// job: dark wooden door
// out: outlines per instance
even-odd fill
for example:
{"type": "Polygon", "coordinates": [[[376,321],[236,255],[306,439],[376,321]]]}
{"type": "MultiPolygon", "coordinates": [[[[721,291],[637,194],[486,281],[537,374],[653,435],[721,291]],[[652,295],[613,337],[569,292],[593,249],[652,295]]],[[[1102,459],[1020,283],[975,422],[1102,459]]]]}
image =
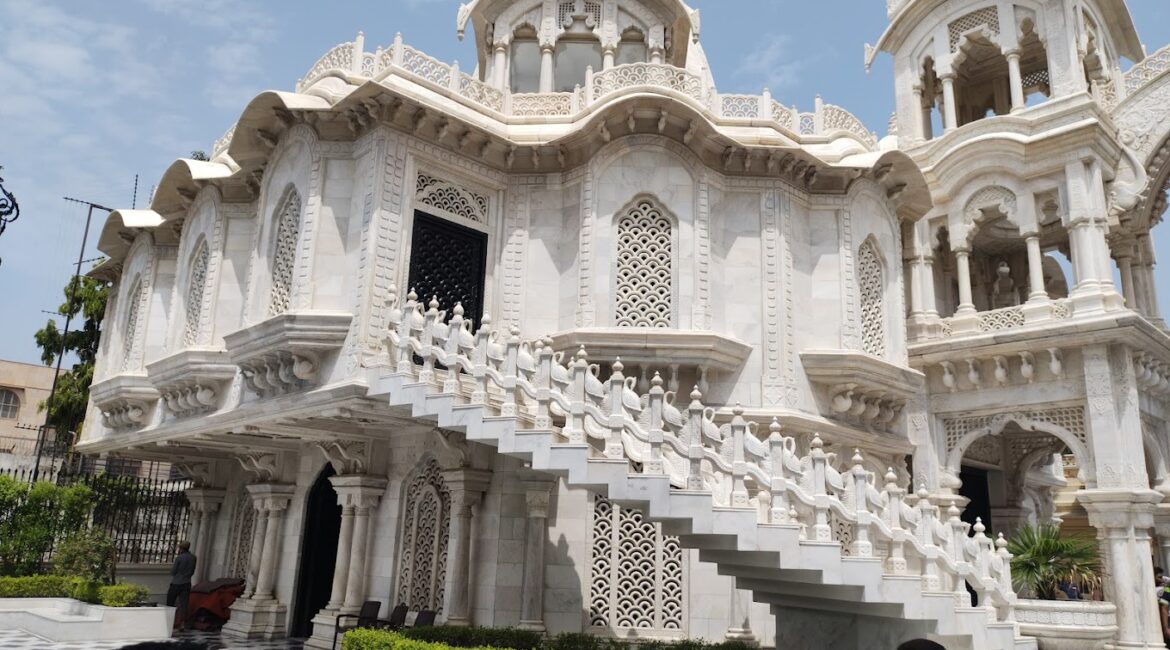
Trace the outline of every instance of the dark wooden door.
{"type": "Polygon", "coordinates": [[[446,311],[449,319],[456,304],[461,303],[464,310],[464,318],[472,320],[474,327],[478,328],[484,312],[484,294],[487,254],[487,234],[420,212],[416,211],[411,246],[408,288],[415,291],[425,308],[434,296],[438,298],[440,310],[446,311]]]}

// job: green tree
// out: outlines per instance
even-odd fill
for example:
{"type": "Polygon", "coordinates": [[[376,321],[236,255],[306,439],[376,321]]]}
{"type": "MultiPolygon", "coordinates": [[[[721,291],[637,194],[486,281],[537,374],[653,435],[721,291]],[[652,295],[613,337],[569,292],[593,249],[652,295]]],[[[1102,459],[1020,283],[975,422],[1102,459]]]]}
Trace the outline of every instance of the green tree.
{"type": "Polygon", "coordinates": [[[1103,568],[1096,539],[1078,536],[1062,536],[1058,525],[1044,524],[1037,526],[1024,526],[1018,530],[1008,546],[1008,551],[1012,554],[1011,565],[1012,577],[1017,587],[1027,589],[1036,599],[1053,600],[1061,584],[1068,583],[1094,588],[1100,583],[1103,573],[1103,568]]]}
{"type": "MultiPolygon", "coordinates": [[[[55,396],[39,405],[41,410],[49,409],[48,424],[58,432],[58,442],[69,444],[71,432],[78,432],[84,420],[100,338],[102,321],[105,313],[109,287],[105,282],[88,277],[81,277],[74,292],[72,279],[64,290],[65,301],[58,309],[59,316],[71,319],[70,331],[64,338],[64,351],[76,355],[77,361],[70,370],[59,377],[55,396]]],[[[56,319],[49,319],[45,326],[34,334],[36,343],[41,350],[42,361],[49,366],[54,366],[62,346],[62,331],[58,327],[56,319]]]]}
{"type": "Polygon", "coordinates": [[[40,571],[42,562],[55,540],[73,535],[85,529],[94,504],[94,493],[82,483],[64,488],[44,481],[31,485],[6,476],[0,476],[0,575],[14,576],[33,575],[40,571]]]}
{"type": "Polygon", "coordinates": [[[190,159],[198,161],[206,161],[210,160],[208,156],[205,151],[199,150],[193,150],[190,155],[190,159]]]}

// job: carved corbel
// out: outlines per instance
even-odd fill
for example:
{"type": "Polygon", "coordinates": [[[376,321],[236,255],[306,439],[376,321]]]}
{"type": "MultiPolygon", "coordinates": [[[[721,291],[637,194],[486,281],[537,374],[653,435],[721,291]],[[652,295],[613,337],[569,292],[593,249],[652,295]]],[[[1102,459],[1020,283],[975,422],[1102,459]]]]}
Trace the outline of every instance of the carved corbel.
{"type": "Polygon", "coordinates": [[[683,136],[683,143],[689,145],[697,133],[698,127],[698,123],[693,120],[689,122],[688,127],[686,131],[683,136]]]}
{"type": "Polygon", "coordinates": [[[1020,373],[1022,378],[1029,384],[1033,383],[1035,375],[1035,359],[1033,353],[1024,351],[1019,354],[1021,361],[1020,373]]]}
{"type": "Polygon", "coordinates": [[[601,123],[599,133],[600,131],[600,136],[603,142],[608,143],[612,140],[612,135],[608,128],[607,123],[603,120],[601,123]]]}
{"type": "Polygon", "coordinates": [[[978,359],[968,358],[966,361],[968,368],[967,379],[977,388],[982,388],[982,375],[980,366],[980,362],[978,359]]]}
{"type": "Polygon", "coordinates": [[[850,411],[853,406],[853,395],[856,388],[856,384],[844,384],[835,386],[830,389],[831,400],[830,401],[830,408],[836,413],[845,413],[850,411]]]}
{"type": "Polygon", "coordinates": [[[1009,384],[1008,369],[1009,371],[1007,359],[1001,355],[994,356],[995,369],[994,374],[996,382],[1000,387],[1009,384]]]}
{"type": "Polygon", "coordinates": [[[636,132],[636,127],[635,110],[631,107],[627,112],[627,120],[626,122],[628,130],[632,133],[636,132]]]}
{"type": "Polygon", "coordinates": [[[261,483],[275,481],[278,471],[278,460],[276,454],[266,454],[258,453],[256,454],[248,454],[235,457],[237,461],[245,471],[252,475],[256,481],[261,483]]]}
{"type": "Polygon", "coordinates": [[[261,142],[267,149],[274,149],[279,141],[279,135],[263,129],[257,129],[255,133],[257,140],[261,142]]]}
{"type": "Polygon", "coordinates": [[[944,361],[940,364],[943,371],[943,383],[950,393],[954,393],[957,389],[957,382],[953,363],[949,361],[944,361]]]}
{"type": "Polygon", "coordinates": [[[290,128],[299,122],[298,115],[281,106],[274,106],[272,109],[273,116],[279,121],[284,128],[290,128]]]}
{"type": "Polygon", "coordinates": [[[452,125],[451,121],[441,117],[437,124],[436,139],[440,144],[448,137],[452,125]]]}
{"type": "Polygon", "coordinates": [[[887,199],[897,201],[904,192],[907,186],[903,183],[899,183],[894,185],[887,189],[887,199]]]}
{"type": "Polygon", "coordinates": [[[557,159],[559,168],[563,171],[566,167],[567,163],[567,149],[563,146],[559,146],[557,149],[557,159]]]}
{"type": "Polygon", "coordinates": [[[530,150],[530,158],[531,164],[534,170],[539,170],[541,163],[541,155],[539,147],[532,147],[530,150]]]}
{"type": "Polygon", "coordinates": [[[894,166],[891,162],[877,166],[873,171],[874,179],[879,183],[883,183],[892,171],[894,166]]]}
{"type": "Polygon", "coordinates": [[[1049,368],[1053,375],[1063,379],[1064,377],[1064,369],[1063,354],[1061,350],[1057,348],[1049,348],[1048,351],[1050,359],[1049,362],[1049,368]]]}
{"type": "Polygon", "coordinates": [[[470,454],[467,442],[460,434],[441,429],[436,429],[435,433],[440,446],[440,463],[444,469],[466,468],[470,466],[470,454]]]}
{"type": "Polygon", "coordinates": [[[314,443],[339,474],[346,475],[364,474],[368,470],[370,458],[371,448],[367,441],[361,440],[335,440],[337,441],[320,442],[314,443]]]}
{"type": "Polygon", "coordinates": [[[210,485],[212,477],[212,469],[210,463],[204,462],[185,462],[175,464],[176,469],[183,475],[192,481],[194,487],[206,487],[210,485]]]}
{"type": "Polygon", "coordinates": [[[669,113],[665,109],[660,111],[659,119],[657,125],[657,129],[659,134],[663,134],[668,124],[669,113]]]}
{"type": "Polygon", "coordinates": [[[507,168],[510,170],[513,168],[515,160],[516,147],[510,145],[505,155],[505,160],[507,168]]]}

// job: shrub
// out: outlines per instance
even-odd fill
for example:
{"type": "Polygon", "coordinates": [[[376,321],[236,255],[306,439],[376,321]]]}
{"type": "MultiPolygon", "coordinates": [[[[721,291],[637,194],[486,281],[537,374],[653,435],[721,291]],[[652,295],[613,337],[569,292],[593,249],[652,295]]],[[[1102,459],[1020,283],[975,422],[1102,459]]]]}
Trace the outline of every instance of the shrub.
{"type": "Polygon", "coordinates": [[[542,646],[543,636],[531,631],[505,628],[435,626],[437,627],[406,628],[400,631],[402,636],[416,640],[440,643],[456,648],[473,648],[478,647],[509,648],[513,650],[539,650],[542,646]]]}
{"type": "Polygon", "coordinates": [[[145,605],[149,598],[149,590],[143,585],[124,583],[126,584],[106,585],[100,587],[98,595],[98,602],[102,605],[112,607],[133,607],[145,605]]]}
{"type": "Polygon", "coordinates": [[[625,650],[625,645],[617,641],[583,633],[565,633],[549,639],[544,646],[549,650],[625,650]]]}
{"type": "Polygon", "coordinates": [[[0,575],[15,576],[33,575],[41,569],[41,563],[56,539],[85,528],[94,500],[93,492],[84,485],[62,487],[46,482],[39,482],[31,486],[6,476],[0,476],[0,575]]]}
{"type": "Polygon", "coordinates": [[[0,598],[73,598],[87,602],[96,603],[98,599],[98,589],[100,585],[81,578],[65,576],[41,576],[0,577],[0,598]]]}
{"type": "MultiPolygon", "coordinates": [[[[408,638],[398,633],[380,630],[358,629],[346,633],[343,639],[342,650],[450,650],[451,646],[444,644],[408,638]]],[[[512,650],[504,648],[499,648],[495,650],[512,650]]],[[[489,650],[486,648],[478,648],[477,650],[489,650]]]]}
{"type": "Polygon", "coordinates": [[[108,584],[114,583],[115,559],[116,552],[114,542],[105,532],[97,530],[82,530],[74,533],[59,543],[54,552],[53,569],[55,574],[82,577],[92,581],[108,584]]]}

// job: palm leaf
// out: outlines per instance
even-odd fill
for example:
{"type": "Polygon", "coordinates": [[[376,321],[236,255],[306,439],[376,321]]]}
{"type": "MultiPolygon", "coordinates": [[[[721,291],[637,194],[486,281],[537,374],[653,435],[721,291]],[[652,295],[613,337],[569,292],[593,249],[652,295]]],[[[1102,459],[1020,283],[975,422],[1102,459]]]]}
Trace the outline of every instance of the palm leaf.
{"type": "Polygon", "coordinates": [[[1027,589],[1040,599],[1052,600],[1061,583],[1071,583],[1094,587],[1100,583],[1103,571],[1099,550],[1095,540],[1076,536],[1062,537],[1056,525],[1023,526],[1009,543],[1008,550],[1013,556],[1011,563],[1013,580],[1017,589],[1027,589]]]}

